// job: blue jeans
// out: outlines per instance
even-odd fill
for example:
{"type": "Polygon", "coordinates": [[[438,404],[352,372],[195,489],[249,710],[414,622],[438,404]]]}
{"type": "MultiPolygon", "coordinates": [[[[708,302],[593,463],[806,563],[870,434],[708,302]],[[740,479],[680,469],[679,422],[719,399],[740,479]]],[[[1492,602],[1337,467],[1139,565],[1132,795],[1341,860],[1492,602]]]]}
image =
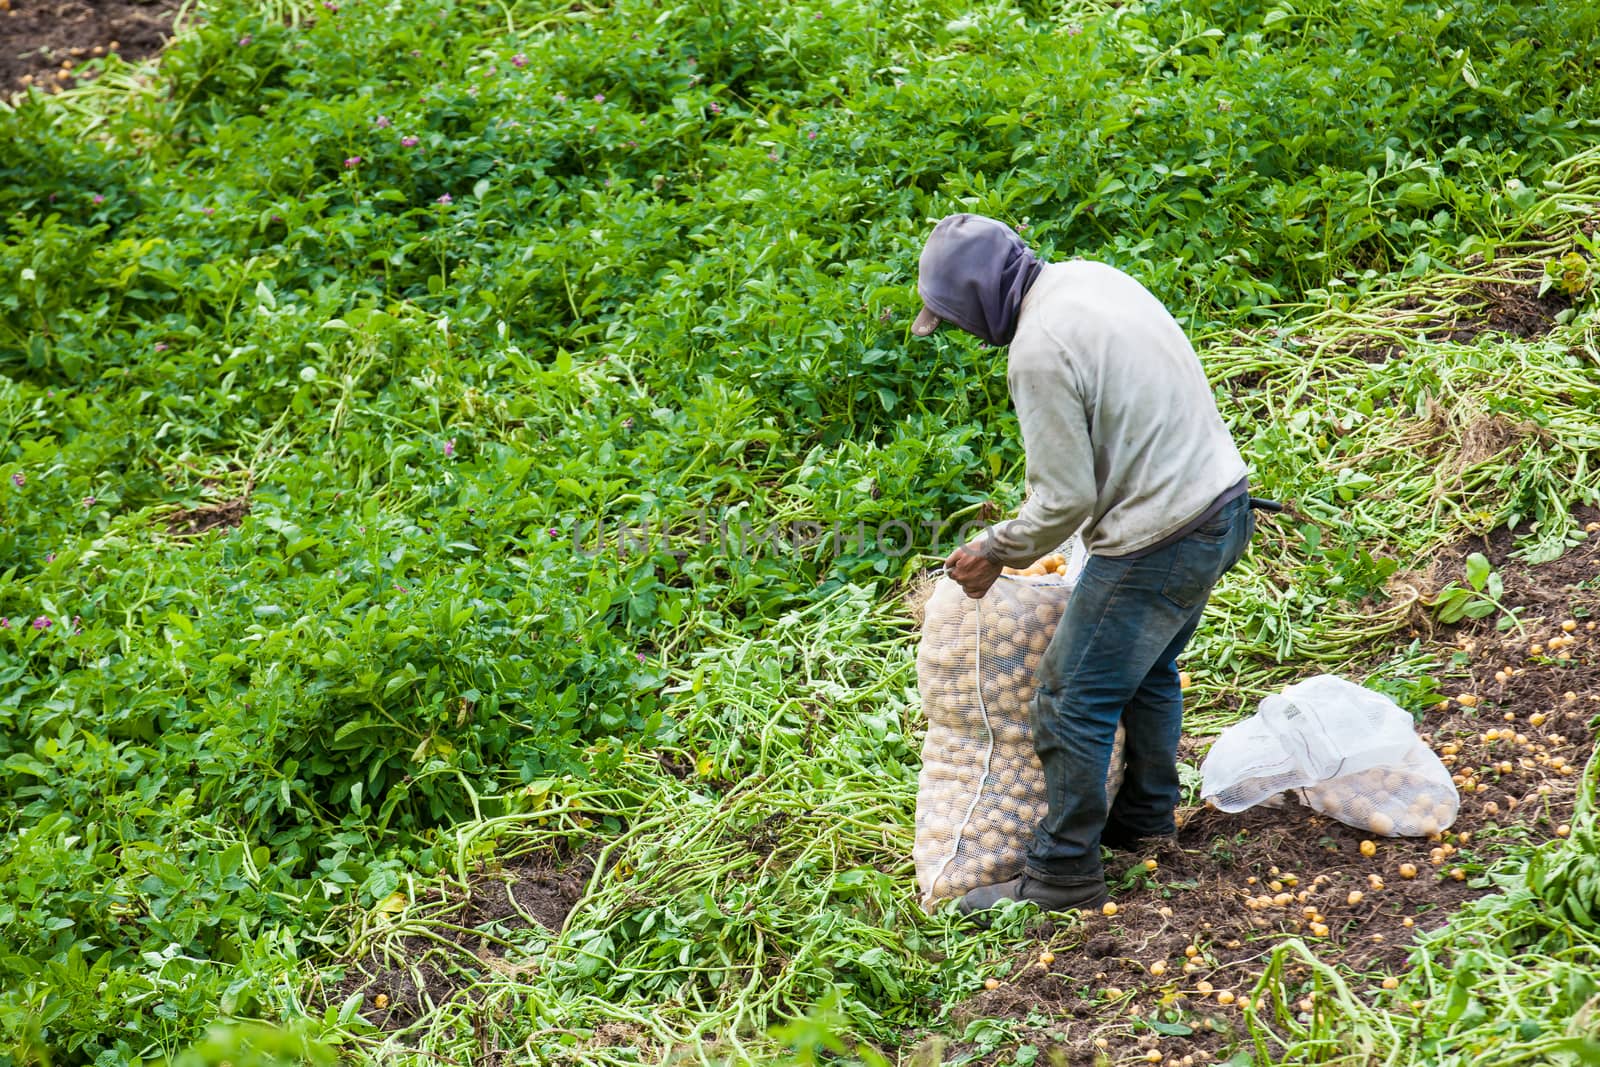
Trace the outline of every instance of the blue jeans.
{"type": "Polygon", "coordinates": [[[1038,669],[1031,715],[1036,750],[1043,766],[1049,807],[1028,852],[1027,872],[1042,881],[1068,885],[1104,878],[1099,848],[1102,840],[1122,842],[1175,833],[1174,812],[1180,796],[1176,754],[1182,728],[1182,696],[1176,660],[1195,631],[1213,586],[1241,557],[1255,528],[1247,497],[1240,497],[1182,540],[1137,560],[1090,557],[1038,669]],[[1118,721],[1126,726],[1126,773],[1119,793],[1108,811],[1104,787],[1118,721]]]}

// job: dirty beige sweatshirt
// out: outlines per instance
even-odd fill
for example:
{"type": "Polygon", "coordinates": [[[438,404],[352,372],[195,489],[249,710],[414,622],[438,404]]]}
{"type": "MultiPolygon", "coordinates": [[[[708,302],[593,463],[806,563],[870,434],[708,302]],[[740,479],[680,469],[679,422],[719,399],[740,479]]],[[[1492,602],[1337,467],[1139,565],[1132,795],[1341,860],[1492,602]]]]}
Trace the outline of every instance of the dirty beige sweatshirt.
{"type": "Polygon", "coordinates": [[[1217,497],[1244,478],[1247,469],[1223,422],[1193,347],[1166,308],[1135,279],[1103,263],[1073,261],[1046,265],[1024,299],[1008,358],[1008,385],[1023,434],[1029,495],[1016,518],[990,527],[985,540],[990,558],[1016,567],[1029,565],[1081,530],[1085,546],[1092,555],[1120,556],[1155,544],[1203,514],[1217,497]]]}

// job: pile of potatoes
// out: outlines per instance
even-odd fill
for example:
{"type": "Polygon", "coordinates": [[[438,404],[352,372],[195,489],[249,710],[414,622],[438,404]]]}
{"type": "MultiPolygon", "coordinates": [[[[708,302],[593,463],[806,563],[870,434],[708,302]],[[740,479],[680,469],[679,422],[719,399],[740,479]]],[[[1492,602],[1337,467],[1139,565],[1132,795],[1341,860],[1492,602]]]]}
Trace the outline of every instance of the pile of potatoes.
{"type": "MultiPolygon", "coordinates": [[[[1046,574],[1002,578],[982,601],[972,601],[949,578],[940,580],[926,606],[918,658],[919,691],[929,724],[919,781],[914,861],[926,905],[970,890],[1020,874],[1034,829],[1047,811],[1043,773],[1032,744],[1030,718],[1036,669],[1063,612],[1072,587],[1053,570],[1046,574]]],[[[1122,732],[1119,728],[1106,795],[1113,796],[1122,776],[1122,732]]]]}
{"type": "Polygon", "coordinates": [[[1455,821],[1460,799],[1445,768],[1421,740],[1402,766],[1373,769],[1326,780],[1302,789],[1302,797],[1310,807],[1347,825],[1383,836],[1426,836],[1442,832],[1455,821]]]}
{"type": "Polygon", "coordinates": [[[1044,557],[1027,568],[1020,569],[1008,567],[1003,568],[1003,574],[1014,577],[1031,577],[1054,576],[1065,578],[1068,574],[1068,559],[1063,553],[1053,553],[1044,557]]]}

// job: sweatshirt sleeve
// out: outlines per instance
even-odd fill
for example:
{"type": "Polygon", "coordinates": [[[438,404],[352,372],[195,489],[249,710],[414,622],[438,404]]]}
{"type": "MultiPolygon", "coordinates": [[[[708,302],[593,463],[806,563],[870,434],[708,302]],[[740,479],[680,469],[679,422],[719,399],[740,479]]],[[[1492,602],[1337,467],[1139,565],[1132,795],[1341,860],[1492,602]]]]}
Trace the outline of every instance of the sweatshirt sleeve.
{"type": "Polygon", "coordinates": [[[985,537],[985,550],[990,559],[1011,566],[1025,567],[1057,548],[1081,527],[1093,510],[1097,498],[1086,404],[1060,351],[1036,351],[1026,354],[1013,352],[1009,386],[1023,436],[1030,494],[1016,518],[990,527],[985,537]]]}

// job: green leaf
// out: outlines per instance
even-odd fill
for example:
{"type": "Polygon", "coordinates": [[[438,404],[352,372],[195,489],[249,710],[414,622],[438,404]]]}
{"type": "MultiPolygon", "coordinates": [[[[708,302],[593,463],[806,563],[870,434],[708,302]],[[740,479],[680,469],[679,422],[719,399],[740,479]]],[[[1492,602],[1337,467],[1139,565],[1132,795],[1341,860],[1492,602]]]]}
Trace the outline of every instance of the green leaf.
{"type": "Polygon", "coordinates": [[[1467,557],[1465,563],[1466,577],[1473,588],[1482,591],[1492,571],[1490,563],[1482,553],[1474,552],[1467,557]]]}
{"type": "Polygon", "coordinates": [[[1155,1018],[1142,1020],[1148,1027],[1158,1033],[1168,1036],[1190,1036],[1195,1032],[1192,1027],[1179,1023],[1166,1022],[1155,1018]]]}

